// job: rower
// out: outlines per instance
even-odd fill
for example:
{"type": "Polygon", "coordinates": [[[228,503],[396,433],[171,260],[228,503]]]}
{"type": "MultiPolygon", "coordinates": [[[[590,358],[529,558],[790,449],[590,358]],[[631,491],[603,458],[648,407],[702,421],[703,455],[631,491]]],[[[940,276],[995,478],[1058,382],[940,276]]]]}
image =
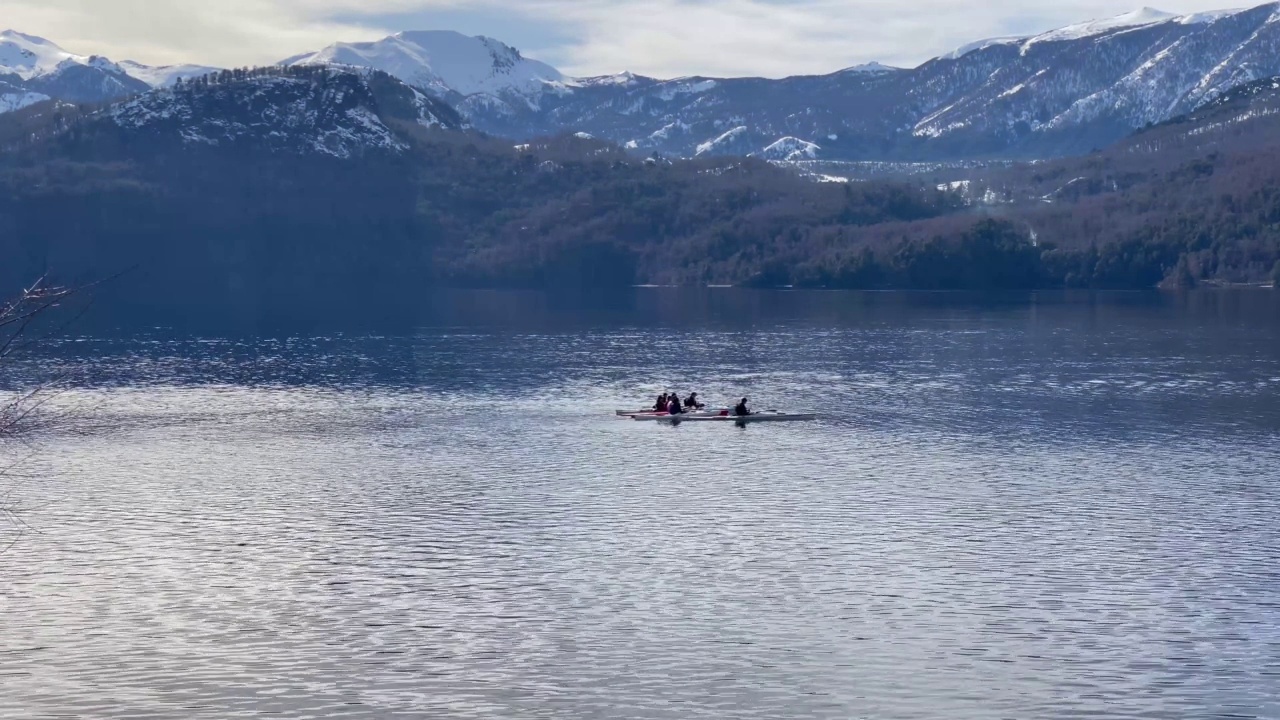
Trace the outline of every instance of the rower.
{"type": "Polygon", "coordinates": [[[748,399],[744,397],[734,408],[734,414],[739,417],[748,416],[751,414],[747,406],[748,399]]]}
{"type": "Polygon", "coordinates": [[[657,401],[653,407],[653,412],[664,412],[668,409],[669,399],[666,393],[664,393],[658,397],[657,401]]]}
{"type": "Polygon", "coordinates": [[[697,398],[697,392],[692,392],[689,397],[684,400],[684,408],[687,410],[691,409],[698,410],[704,408],[704,404],[700,403],[697,398]]]}
{"type": "Polygon", "coordinates": [[[679,397],[674,393],[669,393],[669,403],[666,411],[671,415],[683,414],[679,397]]]}

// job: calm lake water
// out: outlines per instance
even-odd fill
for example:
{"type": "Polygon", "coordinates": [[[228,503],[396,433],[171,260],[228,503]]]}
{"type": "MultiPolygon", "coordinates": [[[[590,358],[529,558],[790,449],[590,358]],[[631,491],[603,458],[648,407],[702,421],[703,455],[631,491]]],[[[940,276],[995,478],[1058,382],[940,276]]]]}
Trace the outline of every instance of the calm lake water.
{"type": "MultiPolygon", "coordinates": [[[[92,331],[48,348],[5,379],[70,370],[78,386],[58,402],[78,412],[5,479],[32,529],[0,557],[0,718],[56,717],[792,718],[1280,718],[1280,292],[973,298],[949,295],[649,291],[604,298],[555,298],[536,294],[458,293],[438,296],[412,323],[314,324],[301,331],[276,324],[180,333],[162,328],[92,331]],[[614,419],[613,409],[639,405],[664,389],[822,414],[814,424],[664,426],[614,419]]],[[[0,544],[14,540],[14,525],[0,525],[0,544]]]]}

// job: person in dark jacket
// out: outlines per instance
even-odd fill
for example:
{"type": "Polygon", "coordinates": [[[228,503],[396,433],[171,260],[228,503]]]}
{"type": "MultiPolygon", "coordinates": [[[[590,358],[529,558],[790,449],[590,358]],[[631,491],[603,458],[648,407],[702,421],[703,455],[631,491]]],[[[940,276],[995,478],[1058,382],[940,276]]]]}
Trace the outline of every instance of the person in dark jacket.
{"type": "Polygon", "coordinates": [[[659,396],[653,408],[653,412],[662,412],[666,411],[669,404],[669,399],[666,393],[659,396]]]}
{"type": "Polygon", "coordinates": [[[748,398],[744,398],[734,407],[734,414],[739,417],[748,416],[751,414],[747,406],[748,398]]]}
{"type": "Polygon", "coordinates": [[[679,397],[674,393],[669,393],[669,404],[667,410],[670,415],[677,415],[683,413],[679,397]]]}
{"type": "Polygon", "coordinates": [[[685,410],[697,410],[706,407],[698,401],[696,392],[692,392],[689,397],[684,400],[684,406],[685,410]]]}

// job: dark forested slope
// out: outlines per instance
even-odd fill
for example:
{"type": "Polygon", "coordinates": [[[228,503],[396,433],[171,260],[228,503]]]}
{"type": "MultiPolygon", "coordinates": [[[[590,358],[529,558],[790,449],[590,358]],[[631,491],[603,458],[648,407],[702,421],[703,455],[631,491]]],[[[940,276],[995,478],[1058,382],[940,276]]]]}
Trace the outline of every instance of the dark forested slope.
{"type": "Polygon", "coordinates": [[[781,249],[800,252],[815,228],[916,220],[954,211],[961,205],[953,195],[909,186],[816,184],[759,160],[644,161],[601,142],[570,136],[522,146],[461,130],[453,112],[384,74],[314,67],[229,73],[148,95],[86,115],[46,108],[43,126],[30,113],[0,167],[0,249],[8,260],[2,271],[9,286],[47,269],[70,279],[96,277],[137,266],[129,292],[145,300],[204,304],[318,301],[332,298],[405,297],[426,285],[444,283],[504,286],[617,285],[658,278],[727,282],[747,278],[781,249]]]}
{"type": "Polygon", "coordinates": [[[1019,166],[975,179],[971,192],[1012,198],[1010,213],[1045,241],[1077,254],[1056,270],[1068,284],[1130,286],[1161,282],[1171,285],[1265,282],[1280,262],[1280,78],[1248,83],[1187,115],[1143,130],[1106,150],[1087,157],[1019,166]]]}
{"type": "Polygon", "coordinates": [[[467,130],[452,109],[381,73],[319,68],[276,69],[225,73],[91,112],[59,107],[33,108],[0,120],[0,136],[8,148],[0,162],[0,280],[9,288],[47,270],[66,281],[99,277],[136,267],[119,292],[136,304],[250,310],[265,306],[396,305],[435,285],[591,287],[657,282],[851,287],[1010,288],[1057,286],[1151,287],[1157,283],[1264,280],[1280,257],[1276,240],[1279,128],[1269,109],[1278,91],[1260,86],[1225,98],[1190,117],[1140,133],[1126,143],[1089,158],[990,171],[970,179],[965,196],[917,183],[816,183],[755,159],[642,160],[590,138],[567,136],[517,146],[467,130]]]}

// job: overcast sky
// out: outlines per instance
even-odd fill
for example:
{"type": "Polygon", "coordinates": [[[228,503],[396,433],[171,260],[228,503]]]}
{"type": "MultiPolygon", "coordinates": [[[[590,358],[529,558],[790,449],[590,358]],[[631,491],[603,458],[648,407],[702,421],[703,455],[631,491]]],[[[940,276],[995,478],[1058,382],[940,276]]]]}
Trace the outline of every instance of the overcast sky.
{"type": "MultiPolygon", "coordinates": [[[[955,0],[0,0],[0,26],[46,37],[70,51],[157,64],[192,62],[226,67],[269,63],[337,41],[373,40],[403,29],[450,29],[497,38],[572,75],[603,75],[627,70],[660,78],[698,74],[724,76],[823,73],[871,60],[909,67],[963,44],[987,37],[1030,34],[1081,21],[1117,15],[1137,8],[1121,0],[1085,0],[1066,3],[1041,0],[999,0],[959,2],[955,0]]],[[[1179,13],[1217,8],[1195,0],[1169,0],[1160,9],[1179,13]]]]}

